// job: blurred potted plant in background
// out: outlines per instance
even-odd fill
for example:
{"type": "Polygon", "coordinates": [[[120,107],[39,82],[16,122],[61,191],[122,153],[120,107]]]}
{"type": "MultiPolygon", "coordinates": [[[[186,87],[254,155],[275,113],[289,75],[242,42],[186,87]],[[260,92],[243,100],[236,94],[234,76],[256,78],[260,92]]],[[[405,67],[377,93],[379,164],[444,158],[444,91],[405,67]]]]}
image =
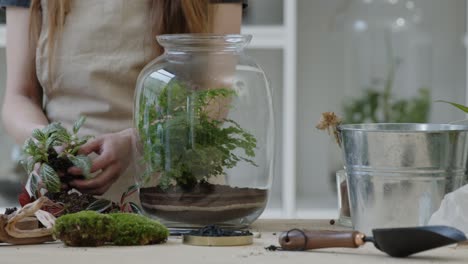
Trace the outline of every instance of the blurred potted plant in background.
{"type": "Polygon", "coordinates": [[[343,107],[344,123],[366,123],[370,122],[375,123],[425,123],[429,121],[431,102],[430,89],[425,87],[419,88],[417,95],[408,99],[398,98],[393,92],[394,80],[398,66],[402,61],[398,59],[395,59],[389,70],[386,80],[374,79],[371,86],[365,89],[362,96],[345,101],[343,107]],[[382,85],[384,89],[379,89],[382,85]]]}
{"type": "Polygon", "coordinates": [[[343,4],[338,12],[337,20],[344,31],[346,67],[346,82],[345,93],[348,97],[343,104],[343,123],[423,123],[429,121],[431,96],[430,92],[432,81],[432,43],[430,35],[422,26],[423,18],[422,8],[413,0],[350,0],[343,4]]]}

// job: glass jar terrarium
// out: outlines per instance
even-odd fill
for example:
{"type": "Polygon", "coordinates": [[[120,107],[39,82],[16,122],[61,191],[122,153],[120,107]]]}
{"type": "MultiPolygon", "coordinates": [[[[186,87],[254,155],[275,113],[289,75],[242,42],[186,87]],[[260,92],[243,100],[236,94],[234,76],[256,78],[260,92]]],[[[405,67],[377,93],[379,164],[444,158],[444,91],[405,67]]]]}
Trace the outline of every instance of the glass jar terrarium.
{"type": "Polygon", "coordinates": [[[143,169],[137,178],[141,204],[145,213],[172,227],[196,227],[211,224],[236,227],[247,226],[259,217],[266,205],[271,184],[274,141],[274,124],[271,93],[264,71],[243,51],[252,36],[237,35],[182,34],[158,36],[158,41],[165,51],[163,55],[154,60],[144,68],[138,79],[135,97],[134,118],[139,135],[143,169]]]}

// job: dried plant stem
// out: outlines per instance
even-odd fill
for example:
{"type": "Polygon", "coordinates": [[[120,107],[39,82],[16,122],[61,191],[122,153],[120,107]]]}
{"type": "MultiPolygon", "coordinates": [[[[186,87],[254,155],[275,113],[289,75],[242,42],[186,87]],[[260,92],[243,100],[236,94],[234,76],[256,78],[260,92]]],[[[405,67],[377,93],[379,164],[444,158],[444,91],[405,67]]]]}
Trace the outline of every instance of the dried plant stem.
{"type": "Polygon", "coordinates": [[[316,126],[316,128],[322,130],[327,130],[328,134],[333,134],[338,145],[341,147],[341,141],[337,127],[342,123],[342,122],[341,118],[337,116],[334,112],[323,112],[319,122],[316,126]]]}

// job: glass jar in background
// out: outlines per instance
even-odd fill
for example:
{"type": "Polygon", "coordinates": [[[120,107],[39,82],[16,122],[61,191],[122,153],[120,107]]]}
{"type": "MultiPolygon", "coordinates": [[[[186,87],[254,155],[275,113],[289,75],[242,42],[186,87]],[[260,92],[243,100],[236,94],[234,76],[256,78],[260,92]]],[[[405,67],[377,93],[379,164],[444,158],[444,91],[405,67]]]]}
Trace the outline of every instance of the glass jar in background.
{"type": "Polygon", "coordinates": [[[339,170],[336,174],[337,191],[338,199],[338,209],[339,213],[338,224],[348,227],[352,227],[351,211],[349,202],[348,189],[346,174],[345,170],[339,170]]]}
{"type": "Polygon", "coordinates": [[[159,36],[158,41],[165,50],[164,54],[144,68],[138,79],[135,97],[134,120],[139,135],[143,169],[137,178],[141,204],[146,214],[159,220],[170,227],[198,227],[213,224],[228,227],[245,227],[258,218],[266,206],[271,185],[274,147],[274,124],[271,91],[264,72],[256,62],[244,53],[244,49],[251,39],[250,35],[177,34],[159,36]]]}
{"type": "Polygon", "coordinates": [[[431,105],[432,75],[432,41],[429,33],[422,28],[423,17],[422,8],[419,8],[417,0],[352,0],[346,1],[338,18],[344,32],[345,54],[345,97],[342,107],[344,122],[349,124],[364,123],[429,123],[431,105]]]}

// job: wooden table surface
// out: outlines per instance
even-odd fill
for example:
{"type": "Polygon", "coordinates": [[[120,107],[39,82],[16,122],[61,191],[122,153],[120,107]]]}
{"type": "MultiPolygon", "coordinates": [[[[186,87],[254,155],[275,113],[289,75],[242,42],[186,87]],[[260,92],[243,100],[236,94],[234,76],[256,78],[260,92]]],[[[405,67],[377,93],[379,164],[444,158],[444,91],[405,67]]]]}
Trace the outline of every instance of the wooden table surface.
{"type": "Polygon", "coordinates": [[[209,264],[214,263],[218,264],[231,263],[289,263],[293,264],[350,263],[368,264],[381,263],[468,263],[468,246],[451,246],[421,253],[408,258],[401,259],[391,258],[376,249],[370,244],[358,249],[324,249],[304,252],[268,251],[264,248],[271,245],[277,245],[277,239],[280,232],[294,228],[319,229],[328,229],[335,230],[344,228],[336,225],[330,225],[328,221],[300,220],[259,220],[251,228],[253,232],[259,232],[262,237],[254,239],[254,245],[239,247],[202,247],[183,245],[181,238],[171,237],[167,243],[160,245],[125,247],[109,246],[94,248],[79,248],[67,247],[58,242],[48,244],[24,246],[0,245],[0,264],[26,263],[31,264],[51,264],[58,263],[63,264],[86,263],[106,264],[129,263],[135,264],[144,263],[158,264],[169,263],[209,264]]]}

